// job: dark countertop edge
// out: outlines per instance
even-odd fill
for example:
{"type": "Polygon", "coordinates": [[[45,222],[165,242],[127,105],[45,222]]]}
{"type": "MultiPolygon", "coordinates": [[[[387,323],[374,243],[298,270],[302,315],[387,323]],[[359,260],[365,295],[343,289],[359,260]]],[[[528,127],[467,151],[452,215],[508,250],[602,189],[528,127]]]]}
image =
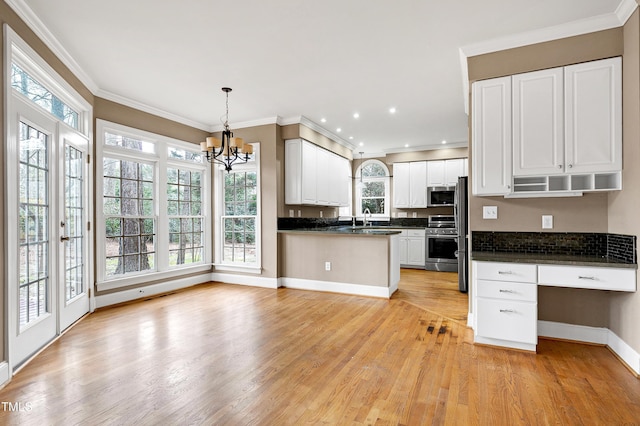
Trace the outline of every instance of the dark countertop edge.
{"type": "Polygon", "coordinates": [[[624,268],[633,269],[638,269],[637,263],[626,263],[619,260],[595,257],[563,255],[546,255],[526,253],[479,252],[471,252],[471,260],[480,261],[515,263],[529,263],[555,265],[585,266],[596,267],[624,268]]]}
{"type": "Polygon", "coordinates": [[[367,232],[367,230],[362,230],[352,231],[324,228],[312,228],[308,229],[279,230],[278,233],[293,234],[302,234],[325,235],[333,235],[356,236],[387,236],[400,234],[400,231],[390,229],[388,230],[377,230],[374,232],[367,232]]]}

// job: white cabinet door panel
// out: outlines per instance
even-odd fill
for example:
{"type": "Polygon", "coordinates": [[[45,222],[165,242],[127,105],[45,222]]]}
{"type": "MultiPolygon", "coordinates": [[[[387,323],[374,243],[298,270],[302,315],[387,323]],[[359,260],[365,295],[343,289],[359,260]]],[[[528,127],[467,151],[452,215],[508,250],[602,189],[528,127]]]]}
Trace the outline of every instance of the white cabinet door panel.
{"type": "Polygon", "coordinates": [[[512,80],[513,98],[513,176],[544,174],[556,174],[564,172],[564,132],[563,89],[564,75],[563,68],[556,68],[546,70],[514,75],[512,80]]]}
{"type": "Polygon", "coordinates": [[[473,194],[478,195],[504,195],[511,192],[512,167],[512,118],[511,77],[503,77],[495,79],[480,81],[473,84],[472,128],[473,194]]]}
{"type": "Polygon", "coordinates": [[[394,208],[408,208],[410,205],[410,163],[393,163],[393,204],[394,208]]]}
{"type": "Polygon", "coordinates": [[[622,92],[621,57],[584,63],[565,67],[565,111],[566,133],[565,145],[567,160],[567,171],[571,173],[618,171],[622,169],[622,92]]]}
{"type": "Polygon", "coordinates": [[[426,192],[427,182],[427,161],[422,161],[420,162],[413,162],[409,163],[410,167],[410,208],[427,208],[427,202],[426,192]]]}
{"type": "Polygon", "coordinates": [[[537,344],[537,303],[482,298],[478,298],[477,303],[477,327],[476,334],[483,337],[533,344],[537,344]]]}

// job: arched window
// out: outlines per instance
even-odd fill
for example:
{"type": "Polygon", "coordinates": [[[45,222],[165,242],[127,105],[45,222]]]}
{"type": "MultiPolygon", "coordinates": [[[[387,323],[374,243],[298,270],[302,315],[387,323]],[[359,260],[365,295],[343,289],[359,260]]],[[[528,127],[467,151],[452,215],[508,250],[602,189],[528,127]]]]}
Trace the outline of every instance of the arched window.
{"type": "Polygon", "coordinates": [[[356,172],[356,203],[355,212],[357,216],[362,216],[367,208],[373,217],[386,218],[390,217],[389,188],[389,171],[385,164],[378,160],[365,160],[359,167],[356,172]]]}

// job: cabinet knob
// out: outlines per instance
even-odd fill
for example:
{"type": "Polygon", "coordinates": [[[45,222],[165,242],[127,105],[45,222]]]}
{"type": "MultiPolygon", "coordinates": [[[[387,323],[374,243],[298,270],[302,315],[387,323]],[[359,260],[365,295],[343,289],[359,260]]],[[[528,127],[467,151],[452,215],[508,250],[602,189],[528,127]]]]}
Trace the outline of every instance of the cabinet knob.
{"type": "Polygon", "coordinates": [[[561,169],[562,167],[562,166],[560,163],[558,166],[558,169],[561,169]]]}
{"type": "Polygon", "coordinates": [[[572,164],[568,164],[570,165],[567,167],[572,168],[573,167],[572,164]]]}

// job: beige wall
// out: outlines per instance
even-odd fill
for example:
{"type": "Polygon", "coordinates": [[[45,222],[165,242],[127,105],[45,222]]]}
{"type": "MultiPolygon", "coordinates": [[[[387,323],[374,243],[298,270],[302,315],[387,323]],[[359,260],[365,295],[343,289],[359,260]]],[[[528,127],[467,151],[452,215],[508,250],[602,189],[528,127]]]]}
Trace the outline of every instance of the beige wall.
{"type": "MultiPolygon", "coordinates": [[[[582,197],[563,198],[511,199],[499,197],[470,197],[470,231],[541,231],[541,214],[550,214],[554,216],[554,232],[609,232],[608,210],[609,204],[607,194],[587,194],[582,197]],[[482,208],[485,204],[498,206],[498,220],[482,220],[482,208]]],[[[615,56],[623,55],[623,28],[618,28],[579,36],[468,58],[469,80],[473,81],[615,56]]],[[[539,319],[591,326],[608,327],[610,293],[603,291],[572,291],[540,287],[539,292],[539,319]]],[[[626,227],[621,229],[620,233],[632,233],[626,227]]],[[[470,136],[470,157],[472,157],[472,141],[470,136]]],[[[625,159],[627,155],[625,144],[625,159]]]]}
{"type": "Polygon", "coordinates": [[[281,257],[281,268],[282,276],[303,279],[387,287],[389,282],[390,237],[386,236],[321,234],[307,234],[285,233],[280,235],[281,257]],[[325,271],[325,262],[331,262],[331,271],[325,271]]]}
{"type": "MultiPolygon", "coordinates": [[[[623,159],[623,191],[611,193],[609,197],[609,217],[608,224],[610,232],[636,235],[640,236],[640,222],[637,217],[640,206],[640,14],[637,9],[624,27],[623,93],[623,138],[624,142],[623,159]]],[[[640,323],[640,292],[629,294],[612,292],[609,313],[609,328],[617,335],[638,352],[640,352],[640,333],[637,328],[640,323]]]]}

